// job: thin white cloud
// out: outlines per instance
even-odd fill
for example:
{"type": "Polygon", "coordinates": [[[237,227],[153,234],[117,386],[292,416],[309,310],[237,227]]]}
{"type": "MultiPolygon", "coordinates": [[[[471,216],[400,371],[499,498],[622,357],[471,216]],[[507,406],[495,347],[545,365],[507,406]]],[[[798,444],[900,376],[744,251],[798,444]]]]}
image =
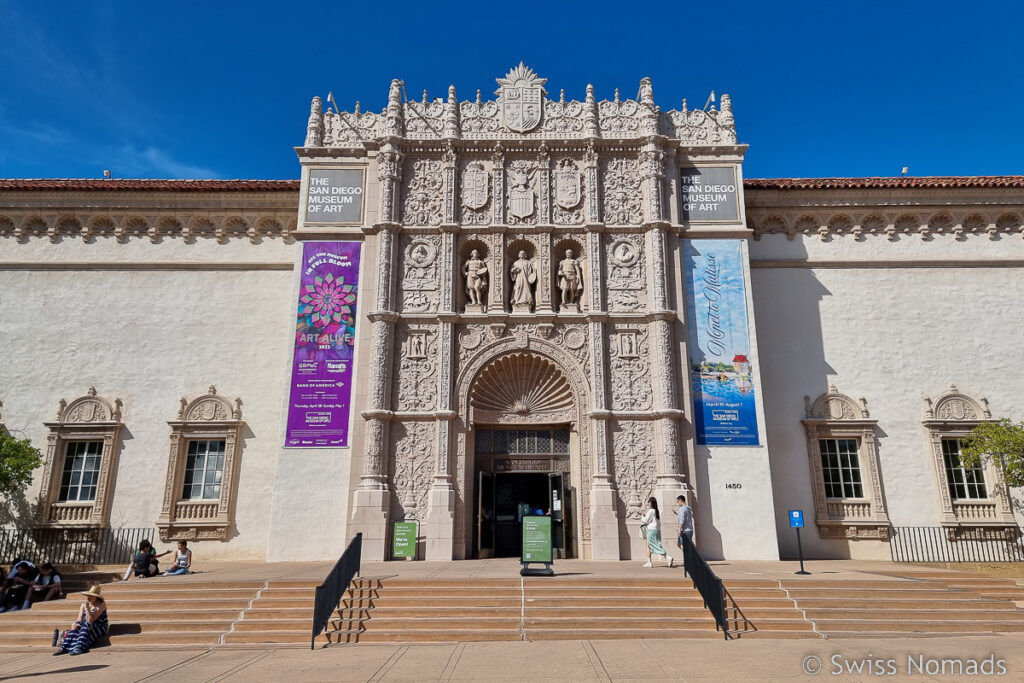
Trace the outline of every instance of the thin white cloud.
{"type": "Polygon", "coordinates": [[[201,179],[215,178],[218,176],[217,172],[211,169],[177,161],[169,156],[166,152],[156,147],[150,146],[140,152],[131,148],[125,148],[122,156],[111,162],[116,168],[111,170],[117,175],[116,169],[117,163],[123,163],[126,168],[135,168],[152,173],[154,177],[201,179]]]}

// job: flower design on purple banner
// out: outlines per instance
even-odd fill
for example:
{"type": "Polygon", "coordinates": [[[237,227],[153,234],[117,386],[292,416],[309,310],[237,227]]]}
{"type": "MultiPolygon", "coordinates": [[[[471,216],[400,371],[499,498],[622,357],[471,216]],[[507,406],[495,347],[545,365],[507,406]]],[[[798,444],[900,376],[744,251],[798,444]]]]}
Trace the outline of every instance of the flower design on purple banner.
{"type": "Polygon", "coordinates": [[[310,326],[318,328],[329,335],[344,326],[353,327],[354,323],[351,305],[356,302],[355,285],[346,284],[343,277],[335,278],[331,272],[323,276],[316,276],[313,283],[305,285],[305,292],[299,299],[303,305],[300,309],[300,315],[307,318],[310,326]]]}

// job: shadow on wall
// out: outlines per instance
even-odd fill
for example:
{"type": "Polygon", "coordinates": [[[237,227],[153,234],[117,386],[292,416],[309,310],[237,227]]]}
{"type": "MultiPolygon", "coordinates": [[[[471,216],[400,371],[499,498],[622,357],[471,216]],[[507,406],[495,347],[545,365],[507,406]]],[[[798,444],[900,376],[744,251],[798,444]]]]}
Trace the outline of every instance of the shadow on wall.
{"type": "MultiPolygon", "coordinates": [[[[804,396],[813,400],[827,391],[836,371],[827,361],[822,334],[821,303],[832,294],[810,268],[758,268],[755,260],[752,265],[753,298],[759,342],[760,369],[764,401],[766,436],[770,445],[770,465],[780,557],[797,557],[796,532],[789,527],[788,509],[803,509],[806,526],[801,533],[805,557],[846,558],[850,556],[849,540],[820,540],[815,522],[815,509],[806,433],[801,421],[805,416],[804,396]]],[[[789,258],[805,259],[808,254],[802,245],[787,251],[789,258]]]]}

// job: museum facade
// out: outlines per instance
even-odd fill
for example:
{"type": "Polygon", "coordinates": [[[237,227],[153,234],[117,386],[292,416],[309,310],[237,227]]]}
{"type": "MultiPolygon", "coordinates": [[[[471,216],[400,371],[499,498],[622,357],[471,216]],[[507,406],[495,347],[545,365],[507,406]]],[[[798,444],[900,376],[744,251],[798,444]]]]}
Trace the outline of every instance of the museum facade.
{"type": "Polygon", "coordinates": [[[406,98],[403,82],[393,81],[383,110],[339,112],[312,101],[296,181],[84,180],[0,180],[0,429],[31,439],[46,455],[26,497],[10,501],[6,523],[43,528],[155,527],[163,540],[189,538],[202,558],[335,559],[353,534],[362,532],[366,559],[389,559],[394,522],[416,521],[419,558],[431,560],[517,556],[523,514],[550,514],[559,556],[604,559],[641,558],[640,516],[652,496],[669,518],[677,495],[687,495],[696,511],[698,547],[711,558],[772,559],[796,554],[787,510],[805,510],[804,551],[812,557],[888,558],[894,528],[940,526],[949,539],[1015,542],[1019,518],[997,470],[960,465],[960,438],[983,420],[1024,417],[1017,364],[1024,295],[1024,177],[745,179],[730,96],[700,109],[658,107],[648,78],[640,82],[636,99],[553,96],[545,80],[521,64],[499,80],[495,99],[406,98]]]}

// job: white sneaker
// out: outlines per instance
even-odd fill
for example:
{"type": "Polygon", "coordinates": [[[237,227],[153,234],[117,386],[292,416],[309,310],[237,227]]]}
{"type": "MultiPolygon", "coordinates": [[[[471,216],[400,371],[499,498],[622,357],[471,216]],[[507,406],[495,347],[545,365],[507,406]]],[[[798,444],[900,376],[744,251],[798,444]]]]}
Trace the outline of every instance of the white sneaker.
{"type": "Polygon", "coordinates": [[[670,568],[674,566],[674,560],[673,558],[670,554],[668,557],[668,567],[670,568]]]}
{"type": "Polygon", "coordinates": [[[653,566],[650,560],[649,560],[642,565],[642,566],[646,568],[650,568],[653,566]]]}

